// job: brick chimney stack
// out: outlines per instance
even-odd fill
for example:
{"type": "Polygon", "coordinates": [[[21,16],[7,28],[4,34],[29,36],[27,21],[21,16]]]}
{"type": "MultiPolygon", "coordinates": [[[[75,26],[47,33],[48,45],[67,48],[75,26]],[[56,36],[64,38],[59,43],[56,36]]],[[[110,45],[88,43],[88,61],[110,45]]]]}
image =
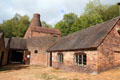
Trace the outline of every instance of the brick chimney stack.
{"type": "Polygon", "coordinates": [[[40,14],[36,13],[33,15],[33,16],[30,26],[41,26],[39,27],[43,26],[41,24],[40,18],[40,14]]]}
{"type": "Polygon", "coordinates": [[[120,15],[120,1],[117,5],[119,6],[119,17],[120,15]]]}

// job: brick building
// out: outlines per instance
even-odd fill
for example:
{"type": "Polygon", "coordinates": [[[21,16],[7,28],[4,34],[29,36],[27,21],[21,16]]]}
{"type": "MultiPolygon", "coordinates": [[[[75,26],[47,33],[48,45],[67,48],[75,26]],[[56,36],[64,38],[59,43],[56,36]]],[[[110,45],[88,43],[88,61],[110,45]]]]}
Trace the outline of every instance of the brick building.
{"type": "Polygon", "coordinates": [[[60,31],[56,29],[49,28],[45,28],[45,27],[41,25],[40,16],[41,15],[37,13],[35,14],[34,14],[30,25],[26,32],[25,36],[23,37],[26,39],[33,37],[38,37],[47,36],[56,37],[60,37],[61,35],[60,31]]]}
{"type": "Polygon", "coordinates": [[[3,65],[4,65],[4,55],[5,57],[4,52],[5,47],[4,43],[5,45],[4,40],[4,34],[2,33],[0,33],[0,66],[3,65]]]}
{"type": "Polygon", "coordinates": [[[23,63],[24,61],[25,56],[24,58],[25,54],[26,55],[28,51],[26,41],[26,39],[14,37],[13,36],[10,40],[9,52],[8,59],[8,63],[23,63]]]}
{"type": "Polygon", "coordinates": [[[40,20],[40,14],[36,13],[37,14],[34,14],[31,22],[29,27],[28,28],[24,37],[27,41],[27,47],[30,53],[30,64],[33,65],[40,65],[47,66],[48,62],[48,60],[47,53],[48,55],[47,49],[57,41],[57,39],[59,39],[61,35],[61,32],[59,30],[50,28],[43,27],[40,20]]]}
{"type": "Polygon", "coordinates": [[[98,24],[92,27],[87,28],[69,35],[63,38],[62,38],[55,44],[50,48],[48,50],[50,58],[49,59],[49,65],[55,68],[58,68],[69,71],[87,72],[99,72],[104,71],[106,70],[120,65],[120,17],[118,17],[111,20],[105,22],[101,24],[98,24]]]}
{"type": "Polygon", "coordinates": [[[10,47],[10,38],[4,38],[4,44],[5,42],[4,46],[5,44],[4,52],[3,65],[7,65],[8,63],[8,59],[10,47]]]}

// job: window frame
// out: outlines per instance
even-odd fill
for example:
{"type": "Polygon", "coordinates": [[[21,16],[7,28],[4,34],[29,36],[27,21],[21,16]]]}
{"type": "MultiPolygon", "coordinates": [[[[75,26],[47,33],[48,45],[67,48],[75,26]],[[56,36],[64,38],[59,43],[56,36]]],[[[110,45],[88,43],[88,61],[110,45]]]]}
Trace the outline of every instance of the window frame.
{"type": "Polygon", "coordinates": [[[53,37],[58,37],[58,35],[53,35],[53,37]]]}
{"type": "Polygon", "coordinates": [[[75,53],[74,56],[74,64],[78,66],[86,66],[87,64],[87,55],[84,53],[75,53]],[[81,59],[80,57],[81,55],[81,59]],[[85,61],[84,59],[85,57],[85,61]]]}
{"type": "Polygon", "coordinates": [[[63,53],[58,53],[57,56],[57,62],[62,63],[64,62],[64,57],[63,53]]]}

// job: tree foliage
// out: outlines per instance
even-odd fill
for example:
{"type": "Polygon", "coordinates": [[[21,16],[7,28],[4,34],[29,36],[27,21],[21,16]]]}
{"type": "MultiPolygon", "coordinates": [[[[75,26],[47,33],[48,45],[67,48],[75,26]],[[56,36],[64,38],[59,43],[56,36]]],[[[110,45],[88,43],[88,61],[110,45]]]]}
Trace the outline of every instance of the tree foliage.
{"type": "Polygon", "coordinates": [[[100,0],[94,0],[92,1],[91,1],[86,5],[84,13],[79,17],[77,17],[77,15],[73,13],[65,14],[63,19],[55,25],[55,28],[59,29],[62,33],[62,36],[65,36],[69,34],[85,28],[92,26],[96,24],[98,24],[111,19],[118,16],[119,15],[118,12],[119,14],[118,6],[116,5],[105,5],[101,4],[100,0]]]}
{"type": "Polygon", "coordinates": [[[50,28],[52,28],[52,25],[48,24],[44,21],[41,22],[43,27],[50,28]]]}
{"type": "Polygon", "coordinates": [[[67,34],[71,33],[72,29],[72,25],[76,22],[78,18],[76,14],[72,13],[71,13],[64,15],[64,16],[63,20],[62,20],[55,25],[55,28],[60,30],[62,34],[62,36],[66,36],[67,34]]]}
{"type": "Polygon", "coordinates": [[[1,24],[0,29],[0,31],[4,32],[5,37],[10,37],[8,38],[13,37],[23,37],[26,31],[27,27],[28,27],[30,22],[29,21],[29,17],[26,15],[22,16],[18,14],[17,14],[11,19],[3,22],[3,24],[1,24]]]}

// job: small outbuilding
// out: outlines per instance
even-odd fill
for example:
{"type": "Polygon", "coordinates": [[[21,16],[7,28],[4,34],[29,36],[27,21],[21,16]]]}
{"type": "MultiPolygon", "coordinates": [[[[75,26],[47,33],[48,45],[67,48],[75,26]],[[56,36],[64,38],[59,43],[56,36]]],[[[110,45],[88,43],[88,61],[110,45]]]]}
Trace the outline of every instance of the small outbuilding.
{"type": "Polygon", "coordinates": [[[28,50],[27,47],[26,43],[26,39],[14,37],[12,39],[11,37],[10,45],[9,58],[9,63],[23,63],[24,61],[25,52],[28,50]]]}
{"type": "Polygon", "coordinates": [[[107,70],[120,65],[120,17],[117,17],[113,19],[105,22],[101,24],[98,24],[94,26],[82,30],[74,33],[62,38],[58,42],[48,49],[49,55],[50,56],[49,60],[49,65],[55,68],[58,68],[69,71],[87,72],[99,72],[107,70]]]}

